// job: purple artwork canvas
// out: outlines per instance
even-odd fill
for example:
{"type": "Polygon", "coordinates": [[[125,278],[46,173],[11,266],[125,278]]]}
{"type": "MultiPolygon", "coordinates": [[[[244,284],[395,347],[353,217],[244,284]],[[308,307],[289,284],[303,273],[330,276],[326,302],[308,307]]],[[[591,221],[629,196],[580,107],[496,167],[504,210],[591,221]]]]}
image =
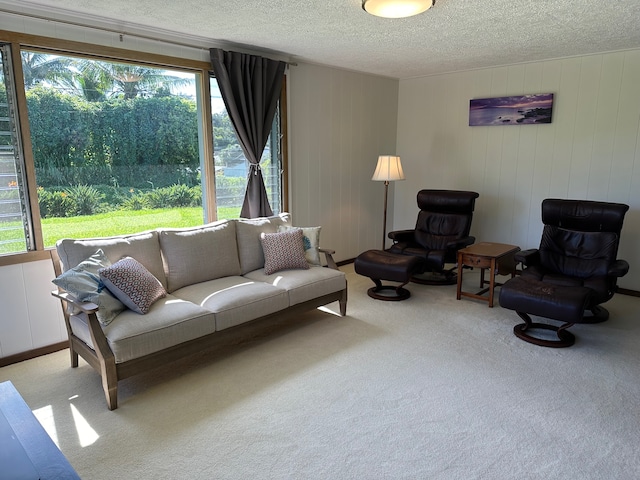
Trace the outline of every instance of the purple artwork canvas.
{"type": "Polygon", "coordinates": [[[470,100],[469,119],[469,126],[510,125],[535,124],[546,124],[551,123],[554,94],[534,94],[526,95],[490,98],[470,100]]]}

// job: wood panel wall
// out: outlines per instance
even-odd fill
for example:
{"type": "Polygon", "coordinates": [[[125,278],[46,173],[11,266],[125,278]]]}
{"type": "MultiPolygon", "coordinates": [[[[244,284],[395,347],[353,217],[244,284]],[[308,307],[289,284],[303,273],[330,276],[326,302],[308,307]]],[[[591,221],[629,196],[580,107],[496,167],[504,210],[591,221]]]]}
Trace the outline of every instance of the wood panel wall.
{"type": "Polygon", "coordinates": [[[597,200],[626,203],[631,207],[625,219],[619,255],[631,264],[631,272],[618,283],[625,288],[640,291],[640,133],[640,49],[621,52],[586,56],[456,73],[400,81],[397,146],[408,180],[396,185],[393,227],[397,229],[413,227],[417,211],[415,195],[422,188],[468,189],[480,192],[471,232],[480,240],[515,244],[525,248],[538,247],[542,230],[540,207],[542,200],[550,197],[597,200]],[[535,93],[555,93],[552,124],[468,127],[469,99],[535,93]]]}
{"type": "MultiPolygon", "coordinates": [[[[366,249],[382,247],[384,183],[371,181],[378,155],[395,153],[398,87],[399,81],[320,66],[300,64],[289,69],[289,172],[291,201],[289,207],[297,226],[321,226],[321,246],[336,249],[336,260],[352,259],[366,249]]],[[[393,184],[389,196],[389,218],[393,209],[393,184]]]]}

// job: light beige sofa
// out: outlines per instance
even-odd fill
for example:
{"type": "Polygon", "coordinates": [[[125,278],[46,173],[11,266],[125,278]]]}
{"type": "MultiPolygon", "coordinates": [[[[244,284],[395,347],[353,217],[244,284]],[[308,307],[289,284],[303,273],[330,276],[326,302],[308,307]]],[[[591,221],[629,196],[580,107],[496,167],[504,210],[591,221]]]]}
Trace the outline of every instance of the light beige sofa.
{"type": "Polygon", "coordinates": [[[326,266],[311,266],[307,269],[287,269],[268,275],[264,271],[265,260],[260,240],[261,233],[276,233],[280,226],[291,226],[291,216],[287,213],[268,218],[228,220],[193,228],[175,229],[159,229],[132,235],[89,239],[64,239],[57,243],[56,275],[72,269],[101,249],[112,264],[125,257],[133,257],[159,280],[168,294],[152,304],[149,311],[143,315],[126,308],[107,324],[99,318],[99,307],[93,303],[82,303],[61,288],[52,293],[62,300],[69,337],[72,367],[77,367],[79,354],[101,374],[103,387],[109,409],[117,409],[117,387],[118,381],[213,346],[219,335],[257,321],[268,322],[285,314],[307,310],[338,301],[341,315],[346,315],[347,287],[344,273],[339,271],[332,257],[332,251],[320,250],[325,256],[326,266]]]}

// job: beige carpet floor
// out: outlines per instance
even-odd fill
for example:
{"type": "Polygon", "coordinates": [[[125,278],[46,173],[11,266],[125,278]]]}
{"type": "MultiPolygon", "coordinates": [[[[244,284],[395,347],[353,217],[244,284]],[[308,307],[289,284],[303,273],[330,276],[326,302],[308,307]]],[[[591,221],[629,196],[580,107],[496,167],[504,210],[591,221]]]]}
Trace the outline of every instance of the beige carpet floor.
{"type": "MultiPolygon", "coordinates": [[[[548,349],[524,343],[511,333],[519,319],[513,312],[471,299],[455,300],[455,286],[437,287],[409,284],[412,297],[404,302],[380,302],[366,296],[371,280],[354,274],[352,265],[344,267],[349,281],[348,317],[341,318],[328,311],[317,310],[280,324],[263,336],[174,364],[169,368],[120,382],[119,409],[108,412],[98,376],[82,359],[79,369],[70,369],[67,350],[0,369],[0,381],[11,380],[83,479],[604,479],[638,479],[640,475],[640,298],[618,295],[606,305],[612,317],[604,324],[573,326],[577,344],[568,349],[548,349]]],[[[465,289],[473,289],[479,277],[473,272],[465,274],[465,289]]]]}

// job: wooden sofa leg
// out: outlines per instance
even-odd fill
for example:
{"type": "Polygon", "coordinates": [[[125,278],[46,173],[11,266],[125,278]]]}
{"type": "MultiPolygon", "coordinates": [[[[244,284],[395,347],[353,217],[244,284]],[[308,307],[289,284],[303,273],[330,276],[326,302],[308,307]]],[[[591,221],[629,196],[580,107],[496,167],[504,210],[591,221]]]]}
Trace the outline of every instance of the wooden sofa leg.
{"type": "Polygon", "coordinates": [[[78,353],[74,350],[73,345],[70,345],[70,355],[71,367],[73,368],[77,368],[79,364],[79,357],[78,353]]]}
{"type": "Polygon", "coordinates": [[[114,388],[106,388],[105,391],[105,395],[107,402],[108,408],[109,410],[113,410],[117,409],[117,386],[112,387],[114,388]]]}
{"type": "Polygon", "coordinates": [[[101,370],[102,383],[109,411],[117,409],[117,375],[115,362],[104,362],[101,366],[101,370]]]}

